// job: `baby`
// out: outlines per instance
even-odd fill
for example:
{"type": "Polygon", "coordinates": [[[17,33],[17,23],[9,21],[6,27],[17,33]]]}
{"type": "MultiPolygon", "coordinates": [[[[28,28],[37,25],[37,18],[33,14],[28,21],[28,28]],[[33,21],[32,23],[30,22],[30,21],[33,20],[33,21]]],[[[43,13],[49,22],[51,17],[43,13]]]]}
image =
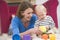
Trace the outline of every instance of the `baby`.
{"type": "Polygon", "coordinates": [[[38,19],[35,23],[34,27],[45,26],[47,30],[51,29],[51,28],[55,27],[55,24],[51,16],[47,15],[47,9],[42,5],[37,5],[35,8],[35,12],[38,18],[38,19]]]}

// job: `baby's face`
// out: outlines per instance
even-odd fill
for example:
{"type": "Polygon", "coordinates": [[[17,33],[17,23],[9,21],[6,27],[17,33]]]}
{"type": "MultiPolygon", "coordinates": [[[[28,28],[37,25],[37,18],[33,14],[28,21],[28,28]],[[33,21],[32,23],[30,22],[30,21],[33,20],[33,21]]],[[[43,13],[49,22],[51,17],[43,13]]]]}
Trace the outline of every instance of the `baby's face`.
{"type": "Polygon", "coordinates": [[[35,11],[37,16],[38,16],[39,19],[45,18],[46,14],[46,11],[42,10],[37,10],[35,11]]]}

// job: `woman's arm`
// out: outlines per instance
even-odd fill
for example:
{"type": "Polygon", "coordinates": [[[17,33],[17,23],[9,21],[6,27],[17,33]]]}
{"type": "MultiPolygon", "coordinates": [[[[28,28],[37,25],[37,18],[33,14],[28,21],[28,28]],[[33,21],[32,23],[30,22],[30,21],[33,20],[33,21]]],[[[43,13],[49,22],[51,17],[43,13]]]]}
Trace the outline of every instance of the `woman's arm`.
{"type": "Polygon", "coordinates": [[[31,34],[33,30],[34,29],[30,29],[22,33],[20,33],[21,38],[23,38],[23,36],[27,34],[31,34]]]}
{"type": "Polygon", "coordinates": [[[16,17],[12,19],[11,22],[9,29],[10,29],[9,31],[9,33],[11,29],[12,34],[13,35],[18,34],[19,35],[18,23],[18,21],[17,17],[16,17]]]}

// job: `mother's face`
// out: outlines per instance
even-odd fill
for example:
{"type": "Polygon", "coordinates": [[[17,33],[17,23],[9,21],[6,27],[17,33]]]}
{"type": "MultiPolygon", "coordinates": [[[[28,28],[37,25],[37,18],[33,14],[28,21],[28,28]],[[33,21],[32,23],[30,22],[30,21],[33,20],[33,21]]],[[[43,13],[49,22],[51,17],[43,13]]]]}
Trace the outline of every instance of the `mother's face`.
{"type": "Polygon", "coordinates": [[[25,10],[23,14],[24,17],[23,17],[25,20],[30,21],[30,20],[32,16],[32,12],[33,12],[32,8],[29,8],[25,10]]]}

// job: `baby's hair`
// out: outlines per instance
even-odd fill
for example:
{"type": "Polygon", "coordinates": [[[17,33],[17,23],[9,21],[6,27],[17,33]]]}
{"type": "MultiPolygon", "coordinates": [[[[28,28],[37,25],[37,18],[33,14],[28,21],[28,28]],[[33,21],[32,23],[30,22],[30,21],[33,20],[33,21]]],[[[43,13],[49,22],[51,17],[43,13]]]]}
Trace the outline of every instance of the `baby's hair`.
{"type": "Polygon", "coordinates": [[[38,5],[35,7],[35,11],[36,9],[41,10],[45,12],[47,11],[47,10],[44,5],[38,5]]]}

